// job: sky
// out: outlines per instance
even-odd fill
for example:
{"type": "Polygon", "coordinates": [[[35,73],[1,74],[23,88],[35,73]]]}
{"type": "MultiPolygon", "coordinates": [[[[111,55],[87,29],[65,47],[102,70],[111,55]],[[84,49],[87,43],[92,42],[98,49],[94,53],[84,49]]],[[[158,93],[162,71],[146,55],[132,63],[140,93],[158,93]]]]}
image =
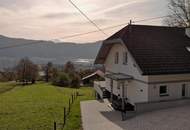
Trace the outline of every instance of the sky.
{"type": "MultiPolygon", "coordinates": [[[[97,30],[97,28],[90,23],[85,17],[81,15],[79,11],[67,0],[0,0],[0,34],[5,36],[21,38],[32,39],[49,40],[71,42],[81,43],[88,42],[92,42],[105,39],[113,34],[124,26],[119,27],[107,30],[105,30],[106,35],[100,32],[93,33],[88,35],[84,35],[79,37],[75,37],[67,39],[63,39],[63,37],[97,30]]],[[[111,26],[123,23],[128,23],[130,19],[133,21],[138,21],[138,20],[167,15],[168,11],[168,0],[72,0],[83,12],[101,28],[105,28],[111,26]]],[[[163,25],[162,19],[157,20],[148,21],[136,23],[136,24],[157,25],[163,25]]]]}

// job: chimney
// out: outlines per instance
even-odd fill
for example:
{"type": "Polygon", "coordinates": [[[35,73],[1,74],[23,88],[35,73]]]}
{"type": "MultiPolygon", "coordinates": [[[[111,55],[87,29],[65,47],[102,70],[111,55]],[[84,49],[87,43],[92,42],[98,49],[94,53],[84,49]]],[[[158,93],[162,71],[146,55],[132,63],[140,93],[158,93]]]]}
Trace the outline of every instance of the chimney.
{"type": "Polygon", "coordinates": [[[190,27],[188,27],[185,29],[185,33],[190,39],[190,27]]]}

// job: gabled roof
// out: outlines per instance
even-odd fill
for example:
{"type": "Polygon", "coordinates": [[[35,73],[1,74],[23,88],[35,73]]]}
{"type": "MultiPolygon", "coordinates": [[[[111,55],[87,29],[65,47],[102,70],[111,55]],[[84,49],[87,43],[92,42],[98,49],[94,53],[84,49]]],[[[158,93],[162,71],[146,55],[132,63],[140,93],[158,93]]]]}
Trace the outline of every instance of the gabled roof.
{"type": "Polygon", "coordinates": [[[97,71],[87,76],[82,78],[82,80],[84,80],[92,77],[96,75],[101,76],[99,77],[106,78],[103,76],[105,76],[104,72],[103,72],[99,70],[97,70],[97,71]]]}
{"type": "Polygon", "coordinates": [[[157,26],[135,25],[128,25],[104,41],[95,61],[95,64],[104,64],[106,58],[114,42],[108,42],[117,39],[121,39],[121,40],[126,46],[141,70],[143,75],[147,75],[168,74],[177,74],[190,73],[190,53],[186,48],[186,47],[190,46],[190,38],[185,35],[185,28],[171,27],[157,26]]]}

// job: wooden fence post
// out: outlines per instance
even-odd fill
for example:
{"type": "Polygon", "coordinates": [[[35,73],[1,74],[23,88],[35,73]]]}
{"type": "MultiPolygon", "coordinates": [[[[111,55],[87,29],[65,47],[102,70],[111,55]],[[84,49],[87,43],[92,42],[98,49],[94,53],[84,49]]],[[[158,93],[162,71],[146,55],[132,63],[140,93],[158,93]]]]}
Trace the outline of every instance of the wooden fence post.
{"type": "Polygon", "coordinates": [[[69,100],[69,108],[68,112],[70,112],[70,109],[71,105],[70,107],[71,103],[70,98],[69,100]]]}
{"type": "Polygon", "coordinates": [[[54,130],[56,130],[56,122],[54,122],[54,130]]]}
{"type": "Polygon", "coordinates": [[[72,97],[72,104],[73,102],[73,94],[71,95],[72,97]]]}
{"type": "Polygon", "coordinates": [[[75,91],[73,95],[74,95],[74,99],[75,101],[76,97],[75,91]]]}
{"type": "Polygon", "coordinates": [[[76,99],[77,97],[77,90],[75,93],[76,99]]]}
{"type": "Polygon", "coordinates": [[[64,107],[64,117],[63,128],[65,126],[66,122],[66,107],[64,107]]]}

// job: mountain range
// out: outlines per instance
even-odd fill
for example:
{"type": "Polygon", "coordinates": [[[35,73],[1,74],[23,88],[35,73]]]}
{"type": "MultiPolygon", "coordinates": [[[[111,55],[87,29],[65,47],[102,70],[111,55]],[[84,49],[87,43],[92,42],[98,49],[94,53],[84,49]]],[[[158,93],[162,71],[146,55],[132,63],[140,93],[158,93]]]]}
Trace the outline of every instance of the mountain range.
{"type": "Polygon", "coordinates": [[[18,63],[18,61],[22,58],[28,57],[30,59],[35,63],[40,64],[45,64],[48,62],[52,62],[55,64],[63,64],[69,61],[77,62],[92,63],[96,56],[101,45],[101,41],[99,41],[92,43],[76,44],[78,43],[70,43],[64,42],[58,43],[51,41],[46,41],[30,40],[26,39],[12,38],[1,35],[0,36],[0,68],[4,68],[13,66],[18,63]],[[13,47],[13,46],[17,46],[18,47],[13,47]],[[34,43],[32,44],[29,43],[34,43]]]}

